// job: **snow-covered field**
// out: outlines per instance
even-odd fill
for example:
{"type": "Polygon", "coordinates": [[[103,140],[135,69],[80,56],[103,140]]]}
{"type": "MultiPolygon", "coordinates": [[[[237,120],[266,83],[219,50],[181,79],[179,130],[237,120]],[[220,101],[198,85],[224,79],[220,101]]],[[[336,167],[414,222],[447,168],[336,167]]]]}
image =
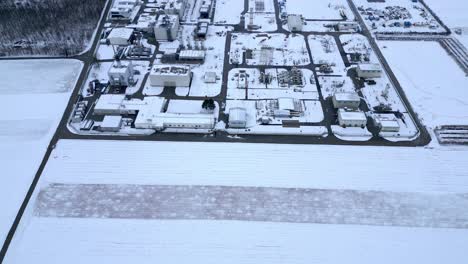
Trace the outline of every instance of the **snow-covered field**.
{"type": "Polygon", "coordinates": [[[319,1],[303,0],[287,0],[286,7],[288,14],[301,14],[307,19],[324,19],[326,20],[335,19],[339,20],[343,18],[340,14],[340,10],[344,10],[344,11],[347,16],[348,20],[353,20],[354,16],[348,5],[346,0],[323,0],[319,1]]]}
{"type": "Polygon", "coordinates": [[[2,170],[0,181],[0,196],[2,212],[0,219],[0,241],[4,239],[31,183],[45,152],[65,109],[69,97],[82,68],[82,63],[75,60],[23,60],[19,61],[0,61],[0,72],[4,73],[0,79],[0,97],[3,101],[0,105],[0,112],[4,113],[0,118],[0,166],[2,170]]]}
{"type": "Polygon", "coordinates": [[[437,42],[400,42],[389,41],[380,43],[383,52],[401,84],[410,102],[425,125],[434,128],[439,125],[468,125],[468,79],[456,63],[437,42]]]}
{"type": "Polygon", "coordinates": [[[468,27],[468,14],[467,16],[468,8],[468,2],[465,0],[447,0],[443,1],[437,0],[425,0],[425,2],[440,18],[440,19],[450,27],[468,27]]]}
{"type": "MultiPolygon", "coordinates": [[[[394,197],[385,201],[393,205],[403,201],[406,195],[414,196],[445,197],[455,211],[464,212],[463,203],[452,203],[452,198],[463,200],[468,189],[466,156],[468,152],[467,148],[400,148],[248,144],[100,141],[61,140],[57,146],[39,184],[43,190],[51,183],[80,184],[103,184],[109,188],[110,184],[153,185],[186,185],[312,188],[336,192],[325,199],[334,200],[347,193],[362,192],[365,198],[367,191],[381,191],[394,197]],[[125,163],[115,160],[116,155],[125,155],[125,163]],[[90,159],[88,153],[91,148],[98,159],[90,159]],[[235,158],[232,153],[243,153],[235,158]]],[[[109,217],[60,218],[50,217],[54,212],[45,210],[47,217],[32,216],[35,203],[31,203],[10,248],[5,263],[28,263],[33,260],[42,263],[152,263],[156,262],[177,263],[193,262],[198,263],[340,263],[344,261],[351,263],[429,263],[464,263],[468,231],[464,229],[390,227],[361,225],[279,223],[247,221],[203,220],[122,219],[109,217]]],[[[79,206],[74,205],[78,196],[70,195],[70,202],[63,205],[79,211],[79,206]]],[[[178,200],[168,195],[165,202],[153,206],[162,208],[178,200]]],[[[97,199],[100,205],[119,203],[118,199],[97,199]]],[[[130,192],[123,192],[121,197],[130,196],[140,199],[145,199],[129,188],[130,192]]],[[[432,203],[421,199],[422,203],[430,210],[443,200],[432,203]]],[[[254,199],[238,200],[243,203],[256,203],[254,199]]],[[[206,192],[189,199],[202,199],[206,192]]],[[[210,206],[216,200],[210,200],[202,206],[210,206]]],[[[67,201],[58,193],[57,199],[67,201]]],[[[271,198],[271,203],[282,202],[271,198]]],[[[179,191],[189,187],[179,186],[179,191]]],[[[291,195],[290,200],[300,196],[291,195]]],[[[97,196],[105,194],[99,190],[97,196]]]]}
{"type": "Polygon", "coordinates": [[[244,0],[219,0],[217,1],[216,2],[216,7],[214,17],[214,23],[236,24],[240,23],[240,18],[241,14],[244,10],[244,0]]]}
{"type": "Polygon", "coordinates": [[[44,177],[48,182],[61,183],[168,185],[260,186],[271,187],[367,190],[413,192],[468,192],[468,165],[466,161],[467,149],[449,148],[432,149],[418,148],[322,146],[261,144],[236,144],[156,142],[86,141],[61,140],[46,168],[44,177]],[[91,148],[96,158],[89,158],[88,152],[91,148]],[[117,157],[125,156],[125,163],[121,162],[117,157]],[[233,158],[234,153],[241,155],[233,158]]]}

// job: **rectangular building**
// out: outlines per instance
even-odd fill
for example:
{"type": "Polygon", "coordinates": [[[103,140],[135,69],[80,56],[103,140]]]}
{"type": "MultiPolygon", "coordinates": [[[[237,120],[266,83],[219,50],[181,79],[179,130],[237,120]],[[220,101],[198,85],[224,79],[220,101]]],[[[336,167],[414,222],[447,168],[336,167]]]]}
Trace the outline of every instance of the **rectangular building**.
{"type": "Polygon", "coordinates": [[[179,16],[177,15],[160,15],[157,21],[156,22],[154,29],[155,37],[157,41],[172,41],[176,39],[177,37],[177,33],[179,29],[179,16]]]}
{"type": "Polygon", "coordinates": [[[338,112],[338,117],[339,125],[343,127],[360,127],[364,128],[367,124],[367,118],[364,112],[356,111],[347,111],[343,109],[339,109],[338,112]]]}
{"type": "Polygon", "coordinates": [[[122,117],[120,116],[105,116],[104,119],[101,124],[100,129],[101,131],[106,132],[116,132],[120,131],[122,124],[122,117]]]}
{"type": "Polygon", "coordinates": [[[191,70],[190,66],[186,65],[154,65],[150,72],[149,80],[151,86],[155,86],[184,87],[189,87],[191,82],[191,76],[192,78],[191,70]]]}
{"type": "Polygon", "coordinates": [[[334,107],[335,108],[341,108],[358,109],[360,104],[360,98],[358,94],[357,93],[353,93],[347,92],[349,93],[336,93],[334,94],[332,99],[334,107]]]}
{"type": "Polygon", "coordinates": [[[363,64],[359,64],[356,69],[358,77],[363,78],[380,78],[382,75],[382,70],[379,64],[373,63],[361,63],[363,64]]]}
{"type": "Polygon", "coordinates": [[[108,39],[110,44],[113,45],[119,45],[123,46],[130,45],[133,40],[133,35],[134,29],[128,28],[113,28],[107,38],[108,39]]]}

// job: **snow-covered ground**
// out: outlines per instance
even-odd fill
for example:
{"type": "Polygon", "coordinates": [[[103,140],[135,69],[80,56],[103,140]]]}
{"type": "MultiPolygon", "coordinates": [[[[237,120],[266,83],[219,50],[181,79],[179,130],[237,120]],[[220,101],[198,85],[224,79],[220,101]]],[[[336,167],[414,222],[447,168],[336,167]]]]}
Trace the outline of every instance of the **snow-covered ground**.
{"type": "MultiPolygon", "coordinates": [[[[52,183],[81,185],[85,188],[93,188],[88,184],[103,184],[104,188],[115,190],[112,185],[130,184],[129,192],[123,192],[121,197],[130,196],[142,200],[148,193],[140,196],[130,188],[159,188],[144,185],[172,185],[184,194],[189,185],[206,185],[205,189],[218,186],[253,186],[251,190],[263,192],[259,187],[313,188],[337,193],[325,197],[331,201],[347,193],[364,194],[355,203],[359,204],[379,191],[394,197],[384,201],[394,206],[410,197],[443,197],[440,201],[432,202],[410,198],[411,202],[421,203],[430,211],[447,202],[461,217],[465,209],[463,200],[468,189],[466,156],[468,152],[467,148],[401,148],[251,144],[101,141],[61,140],[54,151],[39,185],[43,190],[52,183]],[[125,163],[117,161],[115,155],[125,155],[125,163]],[[89,149],[93,149],[93,155],[99,159],[89,159],[89,149]],[[234,158],[232,153],[243,153],[234,158]]],[[[351,263],[421,263],[436,264],[445,262],[464,264],[468,234],[467,229],[425,228],[413,228],[393,226],[383,226],[271,222],[180,219],[176,220],[148,219],[124,219],[109,217],[100,212],[97,218],[85,216],[81,218],[53,217],[54,211],[33,212],[36,203],[31,203],[10,248],[5,263],[28,263],[32,260],[43,263],[126,263],[130,262],[149,263],[156,261],[171,263],[193,262],[198,263],[340,263],[344,261],[351,263]]],[[[70,195],[70,203],[65,203],[61,209],[81,210],[74,204],[79,196],[70,195]]],[[[101,205],[119,203],[118,199],[88,199],[101,205]]],[[[176,198],[169,195],[164,197],[169,203],[177,202],[176,198]]],[[[153,205],[166,212],[165,203],[153,205]]],[[[243,203],[255,203],[261,200],[238,200],[243,203]]],[[[281,189],[266,193],[275,195],[285,191],[281,189]]],[[[206,193],[189,199],[203,199],[206,193]]],[[[216,200],[209,200],[204,206],[211,206],[216,200]]],[[[57,200],[68,200],[57,193],[57,200]]],[[[272,198],[269,203],[282,202],[272,198]]],[[[293,195],[288,200],[302,197],[293,195]]],[[[324,201],[312,199],[313,203],[324,201]]],[[[393,225],[391,220],[384,225],[393,225]]],[[[290,194],[301,190],[293,189],[290,194]]],[[[97,191],[96,196],[105,194],[97,191]]],[[[352,214],[361,212],[351,210],[352,214]]],[[[380,217],[378,221],[387,221],[380,217]]]]}
{"type": "Polygon", "coordinates": [[[244,0],[216,0],[216,7],[214,17],[214,23],[236,24],[240,23],[240,18],[241,14],[244,10],[244,0]]]}
{"type": "Polygon", "coordinates": [[[456,63],[437,42],[406,42],[385,41],[387,42],[379,42],[383,52],[401,84],[408,98],[418,115],[425,125],[434,128],[440,125],[468,125],[468,79],[456,63]]]}
{"type": "Polygon", "coordinates": [[[62,116],[72,91],[82,68],[82,63],[75,60],[23,60],[19,61],[0,61],[0,72],[4,73],[0,79],[0,97],[3,101],[0,105],[0,110],[3,114],[0,118],[0,166],[2,170],[0,180],[0,196],[2,212],[0,219],[0,241],[4,239],[23,200],[58,124],[62,116]]]}
{"type": "Polygon", "coordinates": [[[45,170],[44,177],[47,182],[64,183],[168,185],[200,185],[245,186],[332,189],[370,190],[408,192],[450,192],[463,193],[468,192],[468,164],[466,160],[467,148],[417,148],[330,146],[259,144],[159,142],[98,141],[60,140],[45,170]],[[88,152],[91,148],[96,158],[89,158],[88,152]],[[116,156],[125,157],[125,162],[121,162],[116,156]]]}
{"type": "Polygon", "coordinates": [[[465,0],[447,0],[443,1],[437,0],[425,0],[425,3],[438,15],[440,19],[450,27],[468,27],[468,18],[467,14],[468,10],[468,2],[465,0]]]}
{"type": "Polygon", "coordinates": [[[224,221],[188,221],[92,219],[57,218],[34,218],[26,230],[23,242],[20,246],[11,249],[5,263],[87,263],[91,264],[106,263],[148,263],[161,262],[169,264],[191,263],[256,264],[282,264],[286,262],[295,264],[318,263],[322,264],[351,263],[369,264],[374,263],[388,264],[401,263],[408,264],[413,263],[438,264],[442,263],[463,264],[466,257],[466,246],[468,234],[467,230],[383,227],[340,225],[275,223],[224,221]]]}
{"type": "Polygon", "coordinates": [[[331,20],[329,19],[341,20],[340,10],[344,11],[346,15],[348,20],[353,20],[354,16],[348,5],[346,0],[325,0],[321,1],[299,0],[286,0],[286,7],[288,14],[301,14],[307,19],[320,19],[331,20]]]}

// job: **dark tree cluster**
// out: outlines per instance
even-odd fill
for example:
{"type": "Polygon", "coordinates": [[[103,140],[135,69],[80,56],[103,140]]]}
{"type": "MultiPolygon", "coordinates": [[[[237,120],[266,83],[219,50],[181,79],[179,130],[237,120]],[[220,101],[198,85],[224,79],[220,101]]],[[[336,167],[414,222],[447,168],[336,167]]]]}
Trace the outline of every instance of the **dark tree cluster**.
{"type": "Polygon", "coordinates": [[[77,54],[84,50],[90,41],[98,22],[106,0],[25,0],[21,1],[17,0],[1,0],[0,11],[0,56],[41,55],[45,55],[68,56],[77,54]]]}

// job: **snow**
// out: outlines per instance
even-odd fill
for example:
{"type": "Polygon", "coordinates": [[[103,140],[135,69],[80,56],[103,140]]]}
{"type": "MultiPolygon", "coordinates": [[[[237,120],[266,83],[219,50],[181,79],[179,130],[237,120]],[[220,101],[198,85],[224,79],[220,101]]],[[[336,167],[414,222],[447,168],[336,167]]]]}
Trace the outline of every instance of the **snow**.
{"type": "Polygon", "coordinates": [[[0,61],[0,72],[6,73],[0,79],[0,97],[3,101],[0,105],[0,112],[6,113],[0,117],[0,166],[2,170],[0,181],[0,199],[2,203],[2,214],[0,218],[0,240],[3,240],[7,233],[41,162],[42,158],[60,120],[72,90],[82,68],[82,63],[75,60],[57,60],[36,60],[0,61]]]}
{"type": "Polygon", "coordinates": [[[241,14],[244,10],[244,0],[217,0],[216,3],[216,8],[214,18],[214,22],[217,23],[234,24],[238,24],[240,21],[240,16],[241,14]]]}
{"type": "Polygon", "coordinates": [[[463,264],[466,256],[467,230],[359,226],[249,222],[227,221],[192,221],[89,219],[59,218],[34,218],[26,230],[21,244],[10,250],[5,263],[29,263],[33,260],[42,263],[148,263],[161,262],[170,264],[187,263],[261,264],[265,263],[278,264],[287,262],[300,264],[313,263],[327,264],[346,263],[377,263],[387,264],[415,262],[429,264],[437,264],[447,262],[455,264],[463,264]]]}
{"type": "Polygon", "coordinates": [[[450,27],[468,27],[468,17],[466,13],[468,9],[468,2],[464,0],[447,0],[443,1],[437,0],[425,0],[425,2],[442,20],[445,23],[450,27]]]}
{"type": "Polygon", "coordinates": [[[408,192],[448,192],[463,193],[468,192],[468,176],[466,159],[468,148],[447,148],[433,149],[419,148],[331,146],[256,144],[229,144],[169,142],[146,142],[75,140],[61,140],[54,151],[44,173],[47,182],[64,183],[169,185],[205,185],[304,188],[370,190],[408,192]],[[125,156],[125,163],[116,162],[115,156],[119,153],[125,156]],[[93,148],[93,155],[100,159],[90,159],[87,153],[93,148]],[[235,160],[232,153],[240,153],[235,160]],[[184,161],[184,166],[180,166],[180,161],[184,161]]]}
{"type": "MultiPolygon", "coordinates": [[[[252,144],[104,141],[61,140],[54,151],[41,179],[42,198],[31,204],[8,253],[5,263],[28,263],[33,260],[43,263],[152,263],[157,260],[166,263],[285,263],[396,263],[420,262],[430,264],[446,262],[463,264],[468,234],[467,229],[427,228],[410,228],[397,225],[422,226],[434,219],[434,227],[446,222],[465,225],[466,193],[468,189],[466,156],[468,148],[415,148],[252,144]],[[280,206],[277,215],[266,215],[282,222],[230,221],[204,216],[211,211],[191,207],[188,211],[203,217],[197,221],[173,204],[186,208],[183,203],[200,201],[199,208],[219,207],[216,200],[210,200],[212,192],[232,198],[219,206],[254,205],[262,199],[237,199],[230,192],[240,195],[239,189],[258,195],[275,195],[265,203],[280,206]],[[298,215],[286,209],[300,205],[295,199],[312,199],[307,202],[319,205],[325,202],[338,203],[320,210],[299,210],[298,214],[313,214],[320,218],[322,212],[332,213],[335,217],[325,217],[323,224],[289,222],[281,219],[289,212],[293,220],[298,215]],[[142,205],[158,211],[161,215],[136,219],[142,205]],[[380,225],[343,225],[338,223],[349,221],[367,221],[363,214],[379,216],[367,224],[380,225]],[[129,215],[131,219],[114,218],[106,210],[129,215]],[[401,213],[389,216],[380,208],[388,206],[401,213]],[[360,204],[370,206],[373,210],[349,209],[360,204]],[[325,194],[314,198],[295,194],[302,191],[316,195],[325,194]],[[94,205],[106,208],[91,217],[87,214],[97,209],[94,205]],[[82,196],[91,188],[99,188],[90,197],[82,196]],[[115,155],[125,155],[125,162],[116,162],[115,155]],[[447,217],[439,210],[447,210],[458,217],[447,217]],[[98,159],[90,159],[88,154],[91,148],[98,159]],[[132,198],[142,201],[127,208],[132,198]],[[420,208],[398,206],[407,202],[420,208]],[[174,220],[163,220],[165,214],[174,220]],[[107,199],[117,194],[120,199],[107,199]],[[164,203],[150,202],[156,198],[164,203]],[[347,194],[356,198],[343,199],[347,194]],[[285,201],[277,199],[287,194],[285,201]],[[68,217],[70,213],[81,218],[68,217]],[[200,190],[199,195],[189,195],[200,190]],[[234,153],[241,153],[232,159],[234,153]]],[[[235,210],[229,216],[250,217],[235,210]]],[[[257,210],[251,217],[261,216],[261,210],[257,210]]],[[[224,211],[212,211],[217,216],[224,211]]],[[[253,206],[241,210],[255,210],[253,206]]]]}
{"type": "Polygon", "coordinates": [[[344,9],[349,20],[353,20],[354,16],[349,7],[346,0],[324,0],[320,1],[300,0],[287,0],[286,9],[289,14],[301,14],[307,19],[321,19],[328,20],[332,19],[341,20],[340,9],[344,9]]]}
{"type": "Polygon", "coordinates": [[[408,98],[418,115],[425,125],[431,128],[441,125],[468,125],[468,93],[466,87],[468,87],[468,79],[456,63],[443,49],[437,42],[427,42],[423,41],[415,42],[395,42],[380,42],[381,47],[385,46],[382,51],[386,57],[400,82],[408,98]],[[409,56],[413,59],[408,60],[409,56]]]}

